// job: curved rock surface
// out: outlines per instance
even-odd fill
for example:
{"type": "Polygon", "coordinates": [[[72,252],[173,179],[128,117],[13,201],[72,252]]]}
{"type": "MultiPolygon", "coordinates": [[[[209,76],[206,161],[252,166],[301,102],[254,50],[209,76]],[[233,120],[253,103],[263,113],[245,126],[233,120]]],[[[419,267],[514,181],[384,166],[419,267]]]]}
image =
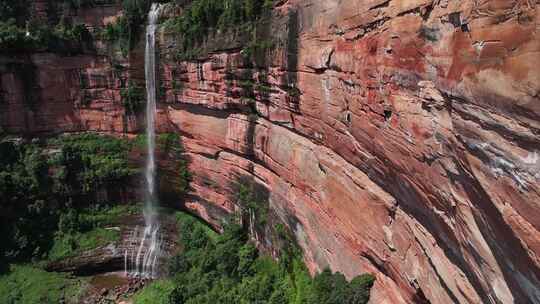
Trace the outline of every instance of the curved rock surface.
{"type": "MultiPolygon", "coordinates": [[[[90,250],[84,251],[74,256],[64,258],[60,260],[48,262],[45,266],[46,271],[65,272],[69,272],[81,276],[87,276],[115,272],[125,272],[126,270],[130,273],[137,272],[136,266],[137,255],[139,255],[139,262],[149,249],[146,242],[141,246],[141,240],[144,227],[144,221],[143,216],[139,214],[126,216],[119,221],[117,226],[105,227],[105,229],[115,230],[119,232],[119,236],[118,240],[90,250]]],[[[162,251],[159,257],[159,265],[156,269],[156,274],[160,276],[166,273],[166,260],[179,250],[176,245],[177,241],[177,228],[173,219],[169,218],[162,218],[163,224],[159,232],[162,241],[161,246],[162,251]]]]}
{"type": "MultiPolygon", "coordinates": [[[[240,46],[215,51],[199,62],[179,62],[169,53],[175,37],[161,35],[161,84],[165,92],[158,109],[159,129],[180,131],[194,177],[191,194],[184,204],[215,225],[223,215],[234,210],[233,184],[242,176],[251,176],[270,191],[270,207],[295,233],[311,271],[329,267],[350,277],[368,271],[377,275],[371,303],[540,303],[540,71],[539,2],[528,0],[457,1],[403,0],[294,0],[278,1],[270,28],[275,44],[265,63],[256,68],[245,64],[240,46]],[[255,95],[249,101],[242,97],[249,82],[255,95]]],[[[62,96],[67,111],[76,115],[79,129],[115,132],[134,132],[137,127],[125,128],[124,115],[112,116],[106,107],[121,107],[116,99],[91,98],[84,108],[62,96]],[[83,113],[98,108],[95,117],[83,113]]],[[[51,131],[64,127],[67,114],[55,111],[37,130],[19,125],[22,110],[15,110],[17,96],[24,96],[6,72],[2,71],[3,110],[1,126],[6,131],[51,131]]],[[[41,114],[53,110],[59,103],[43,98],[38,103],[41,114]]],[[[39,77],[39,87],[53,94],[54,81],[39,77]]],[[[133,57],[130,66],[141,65],[133,57]]]]}

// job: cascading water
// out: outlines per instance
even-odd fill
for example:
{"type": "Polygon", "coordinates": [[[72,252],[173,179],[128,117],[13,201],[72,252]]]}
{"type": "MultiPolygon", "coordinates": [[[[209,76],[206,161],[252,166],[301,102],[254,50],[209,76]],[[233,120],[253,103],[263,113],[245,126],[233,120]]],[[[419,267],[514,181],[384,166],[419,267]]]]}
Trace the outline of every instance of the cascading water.
{"type": "Polygon", "coordinates": [[[126,274],[147,278],[154,278],[157,274],[157,263],[161,254],[163,241],[159,232],[160,228],[156,209],[157,199],[155,192],[155,178],[156,174],[155,153],[155,125],[156,103],[155,42],[155,31],[160,8],[159,4],[153,3],[148,16],[148,23],[146,31],[145,70],[147,96],[146,119],[147,127],[146,131],[147,143],[147,160],[145,170],[146,185],[144,213],[145,227],[140,236],[137,228],[131,238],[139,241],[137,249],[131,247],[131,253],[125,252],[125,259],[126,274]],[[129,258],[132,263],[127,263],[129,258]]]}

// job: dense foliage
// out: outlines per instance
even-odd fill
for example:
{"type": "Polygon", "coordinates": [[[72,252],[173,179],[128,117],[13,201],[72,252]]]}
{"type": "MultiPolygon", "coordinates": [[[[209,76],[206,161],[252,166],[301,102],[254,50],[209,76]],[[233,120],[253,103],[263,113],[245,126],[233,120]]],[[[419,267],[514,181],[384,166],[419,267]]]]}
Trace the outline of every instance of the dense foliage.
{"type": "Polygon", "coordinates": [[[246,224],[252,231],[256,225],[256,227],[261,227],[267,224],[266,220],[269,212],[268,197],[268,190],[261,185],[248,178],[240,178],[238,182],[234,186],[236,193],[236,202],[240,209],[241,222],[246,224]]]}
{"type": "Polygon", "coordinates": [[[120,94],[122,98],[122,102],[126,110],[130,114],[135,114],[142,110],[146,100],[145,92],[146,93],[144,88],[129,80],[127,88],[122,88],[120,94]]]}
{"type": "Polygon", "coordinates": [[[70,278],[67,274],[52,273],[39,269],[28,266],[12,266],[9,274],[0,277],[0,303],[9,304],[63,303],[77,303],[82,295],[80,291],[82,290],[81,286],[85,284],[84,280],[70,278]]]}
{"type": "Polygon", "coordinates": [[[55,220],[57,216],[52,210],[58,209],[56,202],[49,199],[50,186],[53,182],[48,176],[48,167],[46,157],[40,153],[38,146],[34,144],[22,145],[12,142],[2,142],[0,148],[0,195],[2,199],[1,210],[0,232],[4,237],[0,243],[1,265],[5,266],[5,259],[10,260],[17,258],[28,258],[35,254],[40,254],[44,252],[44,248],[52,237],[51,233],[56,225],[55,220]]]}
{"type": "Polygon", "coordinates": [[[197,45],[203,42],[209,33],[215,30],[225,31],[233,29],[240,32],[249,33],[253,30],[254,26],[257,21],[271,10],[273,2],[272,0],[225,0],[221,1],[211,0],[194,0],[186,9],[182,15],[168,20],[164,24],[165,28],[169,31],[179,35],[179,44],[181,47],[181,52],[180,56],[187,60],[195,54],[197,45]]]}
{"type": "Polygon", "coordinates": [[[82,209],[69,209],[69,211],[61,213],[59,218],[58,225],[52,247],[47,256],[48,260],[60,260],[64,258],[74,256],[86,250],[88,250],[117,241],[120,237],[120,231],[103,228],[104,226],[116,223],[121,217],[131,214],[135,214],[137,210],[137,206],[120,206],[92,205],[91,207],[82,209]]]}
{"type": "Polygon", "coordinates": [[[49,24],[44,20],[32,17],[29,13],[26,1],[8,1],[4,0],[0,2],[0,44],[0,51],[4,52],[50,50],[61,52],[75,51],[79,49],[92,38],[84,24],[74,24],[66,18],[62,17],[57,24],[53,25],[49,24]]]}
{"type": "Polygon", "coordinates": [[[49,163],[55,169],[54,178],[56,182],[54,192],[67,194],[78,193],[88,194],[104,185],[111,186],[118,186],[130,176],[135,174],[138,170],[128,167],[128,152],[130,149],[130,144],[127,140],[106,136],[102,136],[91,133],[74,136],[68,136],[50,140],[48,144],[58,147],[61,152],[53,155],[49,158],[49,163]]]}
{"type": "MultiPolygon", "coordinates": [[[[134,211],[127,207],[109,205],[111,198],[123,196],[140,170],[128,162],[128,153],[134,149],[140,149],[144,136],[136,140],[86,133],[83,134],[61,136],[47,140],[4,139],[0,140],[0,206],[0,233],[5,236],[0,244],[0,270],[5,270],[8,263],[44,259],[59,259],[115,240],[118,236],[117,232],[99,228],[113,221],[119,216],[134,211]]],[[[160,134],[157,139],[158,148],[168,155],[169,164],[175,165],[168,174],[168,179],[174,177],[174,193],[177,197],[187,191],[190,177],[179,136],[175,134],[160,134]]]]}
{"type": "Polygon", "coordinates": [[[111,44],[115,44],[119,47],[121,51],[123,56],[127,56],[128,52],[134,45],[134,41],[132,38],[132,26],[129,21],[125,16],[121,16],[113,23],[108,23],[103,30],[101,36],[105,41],[111,44]]]}
{"type": "MultiPolygon", "coordinates": [[[[166,281],[159,281],[139,293],[135,298],[135,304],[151,303],[149,299],[155,297],[157,303],[215,304],[220,303],[264,303],[347,304],[367,303],[370,289],[374,282],[374,277],[368,274],[362,275],[348,282],[342,274],[325,271],[312,278],[303,263],[298,250],[287,250],[283,252],[279,262],[275,262],[272,258],[261,255],[253,244],[249,242],[245,229],[235,224],[226,225],[223,233],[218,235],[203,224],[185,215],[179,216],[181,239],[183,252],[170,260],[170,279],[166,281]]],[[[295,246],[289,243],[290,248],[295,246]]]]}
{"type": "Polygon", "coordinates": [[[164,153],[168,154],[168,158],[172,160],[172,168],[170,168],[172,174],[157,174],[170,179],[174,175],[174,181],[168,180],[175,185],[174,193],[179,194],[187,193],[189,189],[189,183],[191,182],[192,176],[188,168],[188,161],[184,156],[184,149],[180,137],[177,133],[165,133],[157,135],[157,144],[159,149],[164,153]]]}
{"type": "Polygon", "coordinates": [[[0,196],[2,200],[0,207],[0,233],[5,236],[0,244],[0,264],[5,266],[7,262],[26,260],[30,258],[43,258],[51,248],[60,220],[67,209],[75,210],[87,207],[88,203],[99,203],[98,191],[125,183],[127,178],[137,172],[127,166],[127,153],[129,146],[125,140],[103,136],[85,134],[62,137],[41,143],[28,143],[5,140],[0,143],[0,196]]]}
{"type": "Polygon", "coordinates": [[[116,44],[120,49],[123,55],[127,56],[128,51],[132,49],[136,44],[143,29],[143,26],[146,20],[148,10],[153,2],[159,3],[168,2],[168,1],[133,0],[123,0],[122,3],[123,16],[118,18],[114,23],[108,23],[102,32],[102,38],[106,41],[112,44],[116,44]]]}
{"type": "Polygon", "coordinates": [[[135,295],[135,304],[170,304],[169,297],[171,293],[174,289],[174,283],[170,280],[165,279],[153,282],[147,287],[135,295]]]}
{"type": "MultiPolygon", "coordinates": [[[[5,52],[50,50],[60,52],[79,51],[85,45],[90,43],[92,37],[84,24],[74,24],[71,20],[69,10],[95,5],[94,0],[79,0],[47,1],[48,11],[55,12],[47,20],[34,16],[30,10],[28,1],[0,0],[0,51],[5,52]],[[53,17],[59,10],[63,14],[58,18],[53,17]]],[[[110,42],[114,41],[118,43],[125,56],[128,50],[133,47],[145,21],[146,13],[151,3],[147,0],[122,0],[122,7],[125,14],[114,24],[109,24],[102,32],[102,38],[110,42]]]]}

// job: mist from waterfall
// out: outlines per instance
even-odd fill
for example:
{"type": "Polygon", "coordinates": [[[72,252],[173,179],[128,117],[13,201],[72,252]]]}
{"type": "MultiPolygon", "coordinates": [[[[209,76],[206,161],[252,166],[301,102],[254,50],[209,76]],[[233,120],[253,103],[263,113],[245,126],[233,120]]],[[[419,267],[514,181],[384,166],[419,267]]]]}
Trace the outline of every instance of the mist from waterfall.
{"type": "Polygon", "coordinates": [[[145,223],[144,230],[140,234],[137,228],[131,237],[132,241],[139,242],[137,248],[131,248],[131,253],[125,251],[125,270],[126,274],[147,278],[154,278],[157,274],[157,263],[161,254],[163,241],[160,231],[160,225],[156,210],[157,204],[157,200],[155,180],[156,176],[155,149],[156,136],[155,131],[156,99],[156,71],[155,32],[159,14],[160,4],[153,3],[148,15],[148,24],[146,30],[145,71],[147,97],[146,120],[147,157],[145,171],[146,188],[145,195],[145,203],[143,211],[145,223]]]}

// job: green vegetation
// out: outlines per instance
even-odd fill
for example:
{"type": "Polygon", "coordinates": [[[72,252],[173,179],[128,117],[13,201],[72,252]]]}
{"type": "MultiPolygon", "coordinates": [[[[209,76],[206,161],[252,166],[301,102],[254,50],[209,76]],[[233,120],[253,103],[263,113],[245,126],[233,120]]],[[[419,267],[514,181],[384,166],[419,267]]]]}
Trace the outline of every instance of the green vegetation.
{"type": "Polygon", "coordinates": [[[109,230],[102,228],[97,228],[85,233],[76,232],[70,233],[64,233],[58,234],[54,241],[54,245],[48,255],[48,259],[53,261],[74,256],[87,250],[94,249],[109,244],[118,240],[120,236],[119,231],[109,230]]]}
{"type": "Polygon", "coordinates": [[[165,1],[133,0],[122,0],[122,7],[124,15],[116,20],[116,22],[108,24],[100,34],[103,39],[111,44],[116,44],[120,49],[123,56],[127,56],[128,52],[136,45],[143,29],[143,26],[146,20],[148,10],[152,2],[168,2],[165,1]]]}
{"type": "Polygon", "coordinates": [[[159,297],[159,303],[184,303],[188,304],[217,303],[265,303],[348,304],[367,303],[370,289],[374,282],[374,277],[368,274],[362,275],[348,283],[342,274],[325,271],[312,278],[303,263],[299,251],[293,243],[288,243],[287,249],[283,250],[279,262],[275,262],[272,258],[260,254],[253,244],[249,242],[245,229],[234,223],[226,224],[222,234],[215,233],[206,226],[193,218],[184,215],[178,217],[183,252],[170,260],[170,279],[146,288],[137,295],[135,303],[149,303],[144,300],[153,297],[159,297]]]}
{"type": "Polygon", "coordinates": [[[100,187],[106,185],[118,185],[137,172],[136,169],[129,168],[127,156],[130,146],[129,142],[125,140],[107,136],[103,136],[88,133],[80,135],[61,137],[50,141],[49,144],[57,147],[62,151],[49,159],[49,164],[56,169],[54,176],[56,182],[54,190],[60,193],[79,193],[86,194],[91,193],[100,187]]]}
{"type": "Polygon", "coordinates": [[[254,58],[257,62],[262,63],[265,61],[262,55],[266,54],[266,52],[274,47],[274,42],[270,40],[261,40],[257,39],[257,33],[253,31],[251,41],[249,41],[243,49],[242,52],[245,58],[254,58]]]}
{"type": "MultiPolygon", "coordinates": [[[[170,165],[166,168],[158,168],[158,177],[168,180],[163,182],[176,185],[174,189],[172,189],[176,197],[183,194],[188,191],[189,186],[192,176],[188,169],[188,162],[184,156],[184,149],[180,137],[177,133],[163,133],[161,134],[157,134],[156,141],[157,149],[166,155],[167,159],[171,161],[170,165]]],[[[145,134],[140,134],[133,140],[132,144],[139,149],[146,149],[147,142],[147,138],[145,134]]],[[[162,195],[165,193],[159,193],[162,195]]]]}
{"type": "Polygon", "coordinates": [[[61,214],[59,220],[58,229],[55,233],[54,243],[47,257],[50,260],[59,260],[63,258],[74,256],[87,250],[94,249],[109,244],[118,240],[120,236],[119,230],[107,229],[102,227],[113,224],[118,221],[120,217],[136,213],[138,206],[91,206],[93,207],[80,210],[76,209],[71,209],[67,212],[61,214]]]}
{"type": "MultiPolygon", "coordinates": [[[[8,262],[25,261],[31,258],[38,259],[44,258],[52,247],[55,239],[59,238],[55,231],[65,231],[60,220],[67,209],[76,212],[88,208],[89,204],[99,205],[100,199],[96,192],[109,189],[116,191],[137,171],[128,167],[127,153],[131,146],[126,140],[105,136],[82,134],[83,135],[64,136],[44,142],[28,143],[5,140],[0,143],[0,196],[3,200],[0,206],[0,233],[5,236],[0,245],[0,266],[5,266],[8,262]]],[[[82,232],[87,232],[96,227],[94,219],[100,216],[85,211],[81,217],[82,232]]],[[[85,247],[84,243],[77,246],[85,247]]]]}
{"type": "MultiPolygon", "coordinates": [[[[57,259],[76,254],[82,251],[106,244],[116,239],[118,235],[116,231],[102,228],[112,224],[122,215],[133,213],[135,207],[108,205],[109,201],[122,198],[134,177],[139,173],[139,169],[131,167],[128,161],[128,153],[139,146],[141,139],[131,140],[95,134],[86,133],[74,135],[60,136],[53,139],[29,142],[22,139],[3,138],[0,142],[0,192],[0,233],[5,236],[0,244],[0,272],[5,271],[8,264],[32,260],[57,259]]],[[[179,136],[175,134],[160,134],[157,139],[158,145],[177,166],[167,173],[168,178],[174,178],[174,195],[183,194],[188,188],[190,177],[179,136]]]]}
{"type": "Polygon", "coordinates": [[[2,197],[1,211],[0,232],[4,237],[0,245],[0,266],[4,265],[5,259],[10,260],[21,258],[28,258],[34,255],[39,255],[47,251],[46,247],[56,226],[57,213],[52,210],[58,210],[58,203],[50,198],[50,186],[53,182],[48,175],[48,167],[46,157],[41,152],[37,145],[33,144],[24,145],[13,142],[1,142],[0,147],[0,188],[0,197],[2,197]]]}
{"type": "Polygon", "coordinates": [[[266,220],[268,216],[269,209],[268,200],[268,191],[264,187],[249,179],[245,178],[241,178],[236,185],[236,194],[237,203],[240,207],[240,215],[244,220],[249,222],[254,219],[254,223],[249,223],[261,228],[266,224],[266,220]]]}
{"type": "MultiPolygon", "coordinates": [[[[31,15],[28,8],[32,6],[27,0],[15,1],[1,0],[0,5],[0,52],[12,52],[48,50],[59,52],[78,52],[85,45],[91,41],[92,37],[84,24],[74,24],[69,14],[65,14],[70,8],[74,9],[91,6],[96,2],[92,0],[79,0],[47,1],[48,9],[51,13],[48,20],[43,20],[31,15]],[[59,11],[64,13],[56,19],[55,15],[59,11]]],[[[122,5],[124,13],[124,17],[119,18],[115,24],[110,24],[100,33],[103,39],[110,42],[117,42],[124,56],[135,44],[145,21],[147,11],[152,1],[147,0],[123,0],[122,5]]]]}
{"type": "Polygon", "coordinates": [[[191,180],[192,176],[188,169],[188,161],[183,157],[184,149],[181,142],[180,136],[176,133],[165,133],[157,135],[157,144],[158,148],[168,154],[169,158],[174,161],[174,167],[171,169],[175,172],[176,182],[176,191],[180,194],[187,192],[189,188],[189,184],[191,180]]]}
{"type": "Polygon", "coordinates": [[[138,205],[117,205],[113,206],[103,205],[93,205],[78,212],[78,216],[77,220],[79,228],[85,230],[98,228],[103,226],[116,224],[121,217],[128,215],[134,215],[142,208],[138,205]]]}
{"type": "MultiPolygon", "coordinates": [[[[179,55],[180,59],[193,59],[197,54],[199,45],[205,40],[208,35],[216,30],[222,31],[227,31],[231,30],[250,35],[256,30],[256,25],[259,20],[270,12],[273,2],[272,0],[225,0],[221,1],[211,0],[194,0],[186,9],[182,15],[168,20],[163,23],[164,27],[167,31],[179,35],[179,39],[178,43],[181,47],[179,55]]],[[[252,49],[268,45],[267,43],[256,43],[254,42],[249,44],[252,49]]]]}
{"type": "Polygon", "coordinates": [[[168,280],[161,280],[157,281],[153,281],[150,285],[134,295],[133,299],[135,304],[170,304],[169,299],[170,295],[174,288],[172,281],[168,280]]]}
{"type": "Polygon", "coordinates": [[[120,94],[121,95],[123,104],[127,112],[131,114],[135,114],[142,110],[146,100],[145,92],[146,93],[144,88],[129,80],[127,88],[122,88],[120,94]]]}
{"type": "Polygon", "coordinates": [[[123,56],[126,57],[129,51],[134,45],[136,40],[132,38],[133,31],[128,19],[123,16],[117,19],[114,23],[110,23],[106,25],[101,34],[101,38],[107,42],[111,44],[116,44],[119,48],[123,56]]]}
{"type": "Polygon", "coordinates": [[[12,304],[60,303],[77,303],[81,295],[82,286],[86,283],[83,280],[70,278],[67,274],[52,273],[39,269],[28,266],[12,266],[9,273],[4,275],[0,276],[0,303],[12,304]]]}
{"type": "Polygon", "coordinates": [[[0,19],[0,51],[6,52],[33,51],[44,50],[48,49],[60,52],[76,51],[92,38],[84,24],[73,24],[62,19],[56,26],[51,26],[37,19],[26,20],[24,24],[17,21],[20,16],[13,16],[5,19],[0,19]],[[69,50],[64,46],[70,46],[69,50]]]}

